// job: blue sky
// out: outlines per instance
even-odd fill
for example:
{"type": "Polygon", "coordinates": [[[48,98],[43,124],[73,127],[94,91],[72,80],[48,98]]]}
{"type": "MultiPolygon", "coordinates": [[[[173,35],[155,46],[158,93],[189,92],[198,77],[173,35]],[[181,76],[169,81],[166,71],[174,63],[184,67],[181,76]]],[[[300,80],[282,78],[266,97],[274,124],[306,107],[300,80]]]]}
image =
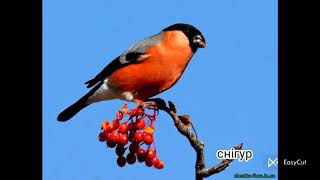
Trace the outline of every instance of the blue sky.
{"type": "Polygon", "coordinates": [[[107,149],[105,145],[97,140],[101,122],[105,119],[112,119],[116,111],[124,103],[118,100],[96,103],[83,110],[71,120],[65,123],[57,122],[56,117],[60,112],[88,91],[83,83],[97,74],[104,66],[134,43],[161,30],[169,25],[179,22],[188,23],[200,28],[206,39],[208,46],[204,49],[199,49],[181,78],[174,87],[157,96],[174,102],[180,114],[190,114],[199,136],[205,144],[206,165],[210,166],[220,162],[215,156],[217,149],[228,149],[242,142],[244,143],[244,149],[251,149],[254,153],[253,159],[246,163],[235,161],[226,170],[207,179],[232,179],[235,173],[277,173],[277,169],[265,167],[267,156],[276,156],[277,152],[277,37],[277,0],[224,0],[190,1],[164,0],[160,1],[86,0],[43,0],[43,179],[48,180],[119,180],[151,179],[155,180],[170,179],[194,179],[195,154],[186,138],[179,134],[168,115],[162,112],[158,117],[155,135],[157,146],[157,152],[166,165],[162,171],[139,164],[119,168],[116,164],[116,156],[113,149],[107,149]]]}

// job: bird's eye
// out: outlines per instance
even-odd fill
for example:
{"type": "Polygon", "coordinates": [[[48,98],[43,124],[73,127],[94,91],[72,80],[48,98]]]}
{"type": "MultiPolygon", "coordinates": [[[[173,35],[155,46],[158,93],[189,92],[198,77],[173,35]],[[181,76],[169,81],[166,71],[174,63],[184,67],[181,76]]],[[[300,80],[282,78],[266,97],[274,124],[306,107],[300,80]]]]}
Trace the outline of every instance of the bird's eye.
{"type": "Polygon", "coordinates": [[[196,35],[195,37],[194,35],[193,42],[193,43],[197,45],[201,48],[204,48],[205,46],[205,42],[204,38],[200,35],[196,35]]]}

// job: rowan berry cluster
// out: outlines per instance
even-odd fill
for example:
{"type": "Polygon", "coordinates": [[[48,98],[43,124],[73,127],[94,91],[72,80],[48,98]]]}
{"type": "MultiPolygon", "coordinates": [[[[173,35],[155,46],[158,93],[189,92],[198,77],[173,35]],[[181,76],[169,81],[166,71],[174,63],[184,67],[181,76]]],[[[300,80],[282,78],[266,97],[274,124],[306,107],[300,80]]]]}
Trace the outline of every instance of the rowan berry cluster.
{"type": "Polygon", "coordinates": [[[158,169],[162,169],[164,165],[163,161],[158,157],[157,157],[153,134],[154,134],[154,125],[156,118],[156,110],[154,109],[152,114],[148,114],[145,108],[139,105],[135,106],[133,109],[129,110],[127,104],[125,104],[122,109],[117,111],[116,117],[113,121],[109,122],[106,120],[102,122],[101,128],[102,132],[100,132],[99,137],[99,141],[106,142],[107,146],[111,148],[115,148],[115,151],[118,156],[117,161],[118,166],[123,167],[126,163],[133,164],[138,161],[139,163],[145,162],[146,166],[151,167],[153,166],[158,169]],[[128,151],[127,155],[125,155],[127,148],[128,151]],[[124,116],[128,116],[127,120],[124,116]],[[153,148],[150,147],[153,145],[153,148]]]}

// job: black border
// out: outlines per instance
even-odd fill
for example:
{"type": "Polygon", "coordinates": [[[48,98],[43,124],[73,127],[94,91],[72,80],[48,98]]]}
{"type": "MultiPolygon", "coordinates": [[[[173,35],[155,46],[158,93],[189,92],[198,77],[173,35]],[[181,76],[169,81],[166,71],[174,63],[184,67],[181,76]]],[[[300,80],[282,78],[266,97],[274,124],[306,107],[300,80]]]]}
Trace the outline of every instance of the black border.
{"type": "Polygon", "coordinates": [[[33,6],[34,10],[32,20],[33,18],[33,25],[34,33],[33,31],[34,41],[34,47],[33,56],[34,60],[33,69],[34,67],[33,76],[35,83],[33,84],[34,90],[34,104],[35,108],[33,112],[34,116],[34,127],[35,129],[33,135],[35,140],[34,149],[34,163],[35,161],[34,168],[34,179],[42,179],[42,19],[42,0],[33,0],[33,6]]]}
{"type": "Polygon", "coordinates": [[[309,3],[305,3],[289,0],[278,0],[279,7],[278,26],[279,30],[278,68],[278,86],[279,90],[278,111],[278,158],[279,168],[278,175],[279,179],[306,179],[310,173],[305,172],[312,166],[312,160],[309,156],[308,146],[312,145],[318,130],[313,130],[312,121],[315,121],[317,116],[313,113],[318,111],[311,109],[315,107],[310,103],[315,100],[314,94],[311,92],[316,88],[312,87],[320,80],[311,80],[313,73],[319,71],[311,69],[319,66],[311,64],[317,58],[311,53],[317,51],[312,49],[317,46],[312,45],[309,41],[315,38],[312,32],[313,27],[309,27],[315,24],[316,20],[311,20],[311,13],[314,12],[311,7],[318,7],[315,5],[313,6],[309,3]],[[294,166],[284,165],[284,159],[294,161],[299,159],[306,160],[307,164],[303,166],[294,166]]]}
{"type": "Polygon", "coordinates": [[[287,40],[286,33],[286,17],[287,19],[286,12],[287,8],[286,5],[286,1],[284,0],[278,0],[278,160],[279,165],[278,178],[280,179],[284,178],[285,174],[283,170],[283,167],[281,163],[279,163],[283,161],[285,155],[284,150],[286,146],[287,141],[286,132],[285,126],[286,120],[286,115],[287,111],[286,106],[287,95],[286,90],[287,92],[286,85],[287,87],[286,80],[287,76],[286,75],[286,56],[285,56],[287,52],[286,45],[286,38],[287,40]]]}

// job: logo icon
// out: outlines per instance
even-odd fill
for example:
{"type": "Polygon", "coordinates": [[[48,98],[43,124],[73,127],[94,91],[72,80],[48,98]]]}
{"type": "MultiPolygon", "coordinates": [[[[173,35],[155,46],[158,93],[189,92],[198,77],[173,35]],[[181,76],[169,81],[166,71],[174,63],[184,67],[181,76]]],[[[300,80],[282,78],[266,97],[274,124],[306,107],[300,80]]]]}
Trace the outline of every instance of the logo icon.
{"type": "Polygon", "coordinates": [[[278,165],[278,158],[273,159],[269,158],[268,159],[268,167],[275,166],[277,167],[278,165]]]}

